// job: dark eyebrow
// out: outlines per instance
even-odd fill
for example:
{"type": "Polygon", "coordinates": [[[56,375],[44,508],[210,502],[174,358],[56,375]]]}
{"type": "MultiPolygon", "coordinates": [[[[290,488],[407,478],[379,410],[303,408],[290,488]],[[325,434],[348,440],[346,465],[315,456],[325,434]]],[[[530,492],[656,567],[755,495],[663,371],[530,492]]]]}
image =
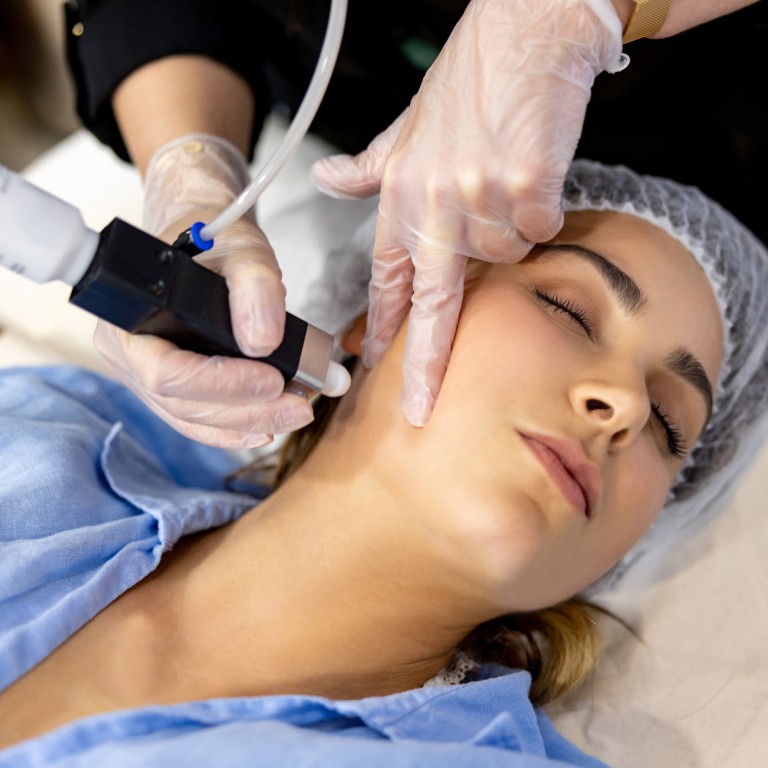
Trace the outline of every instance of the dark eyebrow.
{"type": "Polygon", "coordinates": [[[703,395],[707,405],[707,421],[711,415],[713,406],[713,388],[700,361],[686,347],[678,347],[665,358],[665,366],[671,371],[687,381],[703,395]]]}
{"type": "MultiPolygon", "coordinates": [[[[579,256],[593,265],[605,279],[624,310],[630,316],[635,314],[646,304],[647,298],[632,278],[617,266],[600,254],[578,244],[546,244],[537,246],[543,250],[564,250],[579,256]]],[[[707,406],[707,421],[711,415],[713,406],[713,387],[699,359],[688,348],[680,346],[665,358],[665,367],[692,385],[703,397],[707,406]]]]}
{"type": "Polygon", "coordinates": [[[539,245],[538,248],[544,250],[564,250],[576,255],[592,264],[604,278],[615,295],[620,305],[627,314],[631,316],[637,313],[648,300],[639,287],[630,276],[602,255],[580,245],[563,243],[539,245]]]}

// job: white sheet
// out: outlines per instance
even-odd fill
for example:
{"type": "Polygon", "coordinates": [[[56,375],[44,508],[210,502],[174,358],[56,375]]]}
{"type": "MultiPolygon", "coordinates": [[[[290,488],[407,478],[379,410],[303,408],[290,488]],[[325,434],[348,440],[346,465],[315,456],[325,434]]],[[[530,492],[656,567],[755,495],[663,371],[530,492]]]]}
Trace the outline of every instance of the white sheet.
{"type": "MultiPolygon", "coordinates": [[[[605,606],[628,622],[637,631],[637,638],[611,620],[601,621],[607,641],[606,652],[591,682],[552,711],[559,729],[576,743],[618,768],[661,766],[708,768],[749,768],[768,765],[768,511],[768,453],[766,449],[749,473],[725,515],[678,550],[659,581],[660,564],[651,562],[618,592],[605,601],[605,606]]],[[[260,202],[260,218],[276,249],[288,289],[288,306],[295,311],[300,307],[304,291],[321,267],[324,252],[343,242],[374,202],[331,202],[314,191],[305,175],[310,162],[327,151],[319,141],[308,141],[260,202]]],[[[36,287],[11,274],[3,274],[0,289],[0,364],[70,360],[99,369],[102,365],[90,346],[93,319],[66,303],[67,287],[58,285],[36,287]]],[[[140,218],[140,185],[136,172],[80,131],[28,168],[28,178],[82,208],[89,226],[100,230],[115,215],[137,224],[140,218]]],[[[275,145],[281,127],[272,125],[262,143],[262,154],[275,145]]]]}

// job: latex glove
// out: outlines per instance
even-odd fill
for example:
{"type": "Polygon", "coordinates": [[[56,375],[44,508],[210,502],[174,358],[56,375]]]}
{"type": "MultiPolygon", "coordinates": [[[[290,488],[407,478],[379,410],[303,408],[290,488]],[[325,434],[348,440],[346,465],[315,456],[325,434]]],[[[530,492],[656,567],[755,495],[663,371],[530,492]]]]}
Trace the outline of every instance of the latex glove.
{"type": "Polygon", "coordinates": [[[409,421],[421,427],[430,416],[446,370],[463,295],[463,282],[467,256],[493,262],[516,262],[526,255],[534,243],[549,240],[563,225],[561,197],[564,178],[574,154],[594,78],[601,70],[616,71],[626,63],[621,53],[621,24],[610,0],[472,0],[426,77],[410,108],[358,156],[339,155],[319,161],[312,168],[313,181],[323,192],[340,197],[362,197],[381,192],[373,260],[368,328],[363,347],[363,364],[370,368],[378,362],[410,309],[403,373],[402,408],[409,421]]]}
{"type": "MultiPolygon", "coordinates": [[[[277,369],[265,363],[221,356],[206,356],[183,350],[168,341],[150,335],[132,335],[100,320],[94,338],[97,349],[106,359],[116,376],[137,394],[155,413],[184,435],[204,443],[227,448],[253,448],[271,441],[273,433],[288,432],[313,420],[312,406],[302,397],[284,392],[284,379],[277,369]]],[[[209,222],[240,193],[250,179],[243,154],[226,141],[202,134],[193,134],[167,144],[153,156],[145,180],[144,227],[169,242],[195,221],[209,222]]],[[[276,348],[284,335],[285,291],[274,253],[253,215],[246,215],[216,236],[214,248],[196,259],[225,277],[229,289],[233,331],[239,347],[246,355],[265,356],[276,348]]]]}

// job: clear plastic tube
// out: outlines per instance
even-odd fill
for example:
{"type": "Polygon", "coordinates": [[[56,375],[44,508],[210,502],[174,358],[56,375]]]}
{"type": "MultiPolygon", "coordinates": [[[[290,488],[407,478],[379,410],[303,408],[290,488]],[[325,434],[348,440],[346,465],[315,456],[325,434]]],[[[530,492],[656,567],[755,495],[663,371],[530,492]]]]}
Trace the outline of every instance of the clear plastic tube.
{"type": "Polygon", "coordinates": [[[346,18],[347,0],[332,0],[328,24],[317,64],[307,91],[282,143],[258,173],[249,186],[220,214],[211,222],[202,228],[199,233],[204,240],[211,240],[251,208],[294,152],[307,132],[323,98],[333,71],[340,47],[346,18]]]}

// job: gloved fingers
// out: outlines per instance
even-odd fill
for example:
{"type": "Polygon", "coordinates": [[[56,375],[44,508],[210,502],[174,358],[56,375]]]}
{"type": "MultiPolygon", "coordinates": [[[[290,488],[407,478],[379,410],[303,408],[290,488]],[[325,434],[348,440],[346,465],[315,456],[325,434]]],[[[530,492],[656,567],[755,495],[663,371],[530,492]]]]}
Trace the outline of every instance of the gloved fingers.
{"type": "Polygon", "coordinates": [[[423,199],[425,206],[419,213],[420,230],[409,223],[405,224],[396,216],[389,216],[384,204],[394,198],[394,203],[401,202],[397,184],[381,204],[374,245],[371,280],[369,286],[369,309],[366,336],[363,342],[363,364],[370,369],[376,365],[390,344],[411,307],[416,277],[420,275],[425,290],[421,297],[423,307],[429,299],[429,287],[433,289],[431,299],[438,297],[442,288],[441,280],[446,277],[451,281],[450,292],[456,291],[451,273],[455,246],[463,237],[464,217],[455,215],[445,203],[439,175],[433,175],[427,181],[427,189],[423,199]],[[431,282],[423,281],[426,274],[431,275],[431,282]]]}
{"type": "Polygon", "coordinates": [[[524,239],[534,243],[545,242],[555,236],[562,227],[563,220],[562,197],[565,178],[576,150],[577,142],[582,130],[588,97],[580,88],[569,83],[552,83],[552,91],[558,98],[556,103],[547,104],[548,97],[543,96],[522,108],[524,118],[517,123],[504,152],[505,159],[499,166],[493,181],[487,184],[479,208],[494,216],[510,221],[524,239]]]}
{"type": "Polygon", "coordinates": [[[407,108],[386,130],[376,136],[364,151],[354,156],[344,154],[327,157],[313,163],[310,174],[313,183],[324,194],[339,198],[364,198],[379,193],[384,168],[390,152],[396,141],[409,112],[407,108]]]}
{"type": "Polygon", "coordinates": [[[467,215],[465,221],[465,247],[461,249],[464,255],[480,260],[495,263],[515,263],[526,257],[534,243],[523,237],[518,229],[507,221],[500,218],[489,218],[477,215],[467,215]]]}
{"type": "Polygon", "coordinates": [[[446,372],[463,298],[464,278],[467,260],[464,256],[423,249],[416,256],[417,266],[413,286],[412,306],[409,316],[405,351],[403,363],[403,388],[401,398],[401,406],[408,421],[415,426],[424,426],[432,412],[446,372]]]}
{"type": "Polygon", "coordinates": [[[164,397],[152,397],[152,403],[168,418],[172,418],[187,425],[188,429],[204,428],[221,429],[228,431],[251,435],[286,433],[300,428],[310,423],[314,418],[311,404],[301,396],[284,391],[279,397],[269,402],[236,403],[232,404],[216,400],[206,401],[195,401],[187,399],[164,397]]]}
{"type": "Polygon", "coordinates": [[[239,348],[245,354],[252,357],[261,357],[270,354],[279,344],[283,338],[285,317],[285,289],[282,283],[282,275],[274,252],[265,234],[250,217],[242,217],[217,236],[212,250],[196,257],[197,262],[219,274],[227,280],[233,332],[239,348]]]}
{"type": "Polygon", "coordinates": [[[268,246],[260,249],[240,250],[228,258],[222,267],[221,272],[227,282],[233,331],[239,347],[243,353],[252,357],[261,357],[270,354],[281,342],[284,334],[286,293],[281,273],[272,248],[268,246]]]}
{"type": "Polygon", "coordinates": [[[251,433],[242,431],[223,429],[206,425],[194,424],[172,416],[167,413],[155,403],[146,403],[150,409],[179,433],[191,439],[204,444],[229,450],[236,450],[257,448],[267,445],[273,441],[273,434],[251,433]]]}
{"type": "MultiPolygon", "coordinates": [[[[500,200],[514,200],[511,220],[524,239],[534,243],[542,243],[554,237],[563,226],[563,185],[576,149],[576,139],[581,133],[585,113],[586,101],[579,98],[564,108],[568,116],[559,118],[554,114],[550,115],[540,114],[531,117],[530,124],[522,127],[511,144],[508,156],[516,159],[515,166],[506,169],[507,180],[506,185],[500,196],[500,200]],[[573,136],[572,141],[567,141],[564,136],[573,136]]],[[[496,201],[492,201],[489,207],[492,211],[496,201]]]]}
{"type": "Polygon", "coordinates": [[[98,321],[94,335],[94,344],[121,380],[130,386],[144,389],[147,399],[157,400],[164,398],[199,400],[214,400],[234,404],[272,401],[280,395],[284,387],[284,380],[277,368],[261,362],[220,356],[207,356],[181,349],[170,342],[155,336],[140,334],[129,334],[103,321],[98,321]]]}
{"type": "Polygon", "coordinates": [[[155,337],[135,337],[131,346],[145,362],[141,364],[137,359],[132,369],[142,374],[141,381],[151,398],[161,398],[188,399],[192,401],[209,400],[230,404],[241,404],[272,401],[280,395],[284,386],[283,377],[276,368],[261,362],[221,356],[207,356],[180,349],[169,342],[155,337]]]}
{"type": "Polygon", "coordinates": [[[376,366],[394,338],[410,308],[412,285],[415,269],[409,253],[405,248],[398,246],[386,247],[382,245],[377,236],[377,241],[374,247],[371,279],[369,285],[369,304],[366,333],[361,345],[363,366],[370,369],[376,366]]]}
{"type": "Polygon", "coordinates": [[[454,247],[465,255],[490,262],[514,263],[524,258],[534,243],[551,239],[562,227],[562,190],[569,162],[559,162],[552,154],[554,139],[546,125],[539,125],[536,116],[531,116],[531,125],[523,126],[509,144],[505,153],[509,158],[508,162],[483,155],[457,158],[452,169],[453,174],[441,182],[440,208],[445,212],[452,211],[455,218],[464,220],[464,233],[454,247]]]}
{"type": "Polygon", "coordinates": [[[219,357],[208,357],[178,349],[168,341],[151,336],[128,334],[100,321],[95,338],[98,347],[113,366],[116,375],[155,413],[184,435],[204,443],[229,448],[254,447],[268,443],[271,435],[300,428],[313,420],[312,407],[304,398],[283,391],[284,383],[282,375],[271,366],[254,361],[219,357]],[[135,356],[143,363],[131,367],[131,360],[135,356]]]}

